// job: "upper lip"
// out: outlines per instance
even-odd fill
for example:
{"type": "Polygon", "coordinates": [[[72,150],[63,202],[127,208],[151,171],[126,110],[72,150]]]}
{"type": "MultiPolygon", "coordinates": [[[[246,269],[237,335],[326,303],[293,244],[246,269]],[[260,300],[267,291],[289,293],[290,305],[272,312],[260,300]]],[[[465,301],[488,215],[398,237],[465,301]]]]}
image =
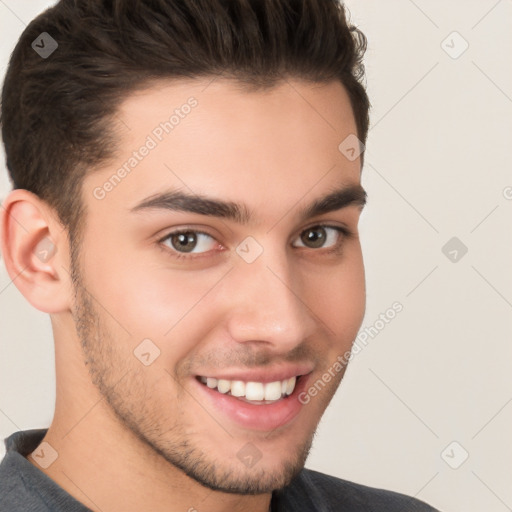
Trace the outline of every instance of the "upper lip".
{"type": "Polygon", "coordinates": [[[309,374],[313,368],[312,364],[306,363],[302,364],[275,366],[271,368],[249,369],[242,369],[224,370],[220,372],[213,370],[210,372],[206,371],[203,373],[198,374],[198,376],[234,381],[255,382],[270,383],[268,382],[282,381],[289,378],[309,374]]]}

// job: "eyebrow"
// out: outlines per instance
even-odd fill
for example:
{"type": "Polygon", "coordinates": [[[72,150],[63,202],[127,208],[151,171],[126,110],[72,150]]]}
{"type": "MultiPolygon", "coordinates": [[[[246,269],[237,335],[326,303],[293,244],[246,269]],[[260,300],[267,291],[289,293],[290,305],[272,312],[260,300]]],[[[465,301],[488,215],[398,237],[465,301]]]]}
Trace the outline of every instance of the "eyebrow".
{"type": "MultiPolygon", "coordinates": [[[[240,224],[247,224],[251,219],[250,211],[246,205],[217,199],[181,191],[170,190],[147,197],[130,209],[130,212],[135,213],[152,210],[167,210],[193,213],[227,219],[240,224]]],[[[299,211],[299,216],[302,220],[334,211],[351,206],[356,206],[362,209],[366,203],[367,194],[361,185],[357,184],[337,189],[325,196],[315,200],[309,205],[299,211]]]]}

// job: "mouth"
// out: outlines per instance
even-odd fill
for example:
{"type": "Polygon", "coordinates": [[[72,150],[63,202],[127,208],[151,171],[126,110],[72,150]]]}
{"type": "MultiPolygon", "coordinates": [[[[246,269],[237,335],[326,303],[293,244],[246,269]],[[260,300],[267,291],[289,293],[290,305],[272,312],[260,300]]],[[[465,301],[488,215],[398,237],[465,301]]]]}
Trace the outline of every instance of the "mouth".
{"type": "Polygon", "coordinates": [[[218,375],[214,377],[206,375],[197,375],[193,380],[200,394],[211,407],[210,416],[216,417],[218,422],[224,418],[246,430],[266,432],[273,431],[279,428],[289,428],[297,422],[304,405],[298,398],[307,386],[311,376],[312,368],[305,365],[301,369],[264,372],[253,372],[244,379],[244,371],[229,375],[218,375]]]}
{"type": "Polygon", "coordinates": [[[241,401],[249,403],[253,405],[267,405],[276,403],[289,397],[293,394],[299,380],[303,376],[299,375],[285,379],[269,382],[263,382],[236,380],[219,379],[214,377],[200,376],[196,377],[199,382],[208,388],[221,394],[236,398],[241,401]]]}

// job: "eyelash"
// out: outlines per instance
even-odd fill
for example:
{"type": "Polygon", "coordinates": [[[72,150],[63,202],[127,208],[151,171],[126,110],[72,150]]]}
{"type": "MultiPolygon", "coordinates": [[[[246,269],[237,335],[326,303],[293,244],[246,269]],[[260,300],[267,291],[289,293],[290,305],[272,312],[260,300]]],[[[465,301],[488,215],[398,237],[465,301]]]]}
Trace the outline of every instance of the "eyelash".
{"type": "MultiPolygon", "coordinates": [[[[180,252],[162,244],[173,236],[186,233],[203,234],[215,240],[215,237],[206,232],[194,229],[182,228],[171,232],[164,237],[158,240],[158,246],[167,254],[171,253],[172,257],[178,260],[195,260],[207,256],[210,251],[192,255],[180,252]]],[[[317,249],[305,247],[298,247],[298,249],[309,249],[315,251],[322,251],[327,254],[340,254],[342,249],[343,241],[353,237],[353,233],[348,229],[341,226],[325,224],[315,224],[306,228],[300,232],[299,236],[306,231],[316,228],[328,228],[333,229],[341,235],[340,240],[332,247],[327,249],[319,248],[317,249]]]]}

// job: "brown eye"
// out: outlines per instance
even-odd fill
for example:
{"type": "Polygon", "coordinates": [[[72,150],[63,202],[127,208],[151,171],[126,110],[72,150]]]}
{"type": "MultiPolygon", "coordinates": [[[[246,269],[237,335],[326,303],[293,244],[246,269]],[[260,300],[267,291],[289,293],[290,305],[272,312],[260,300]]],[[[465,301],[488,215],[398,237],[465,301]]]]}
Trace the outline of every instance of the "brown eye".
{"type": "Polygon", "coordinates": [[[313,249],[326,248],[333,247],[340,243],[340,239],[346,234],[346,230],[340,227],[330,226],[314,226],[305,230],[304,230],[293,245],[297,247],[305,247],[313,249]]]}
{"type": "Polygon", "coordinates": [[[163,243],[172,249],[180,253],[202,253],[207,252],[215,247],[216,243],[215,239],[209,235],[201,232],[188,230],[189,231],[177,231],[166,236],[161,242],[163,243]]]}
{"type": "Polygon", "coordinates": [[[309,229],[305,231],[301,234],[301,240],[304,245],[313,248],[319,248],[323,246],[327,237],[326,230],[322,227],[315,227],[309,229]]]}
{"type": "Polygon", "coordinates": [[[182,252],[190,252],[194,249],[197,244],[197,235],[193,232],[187,232],[185,233],[180,233],[171,235],[170,240],[173,248],[182,252]]]}

